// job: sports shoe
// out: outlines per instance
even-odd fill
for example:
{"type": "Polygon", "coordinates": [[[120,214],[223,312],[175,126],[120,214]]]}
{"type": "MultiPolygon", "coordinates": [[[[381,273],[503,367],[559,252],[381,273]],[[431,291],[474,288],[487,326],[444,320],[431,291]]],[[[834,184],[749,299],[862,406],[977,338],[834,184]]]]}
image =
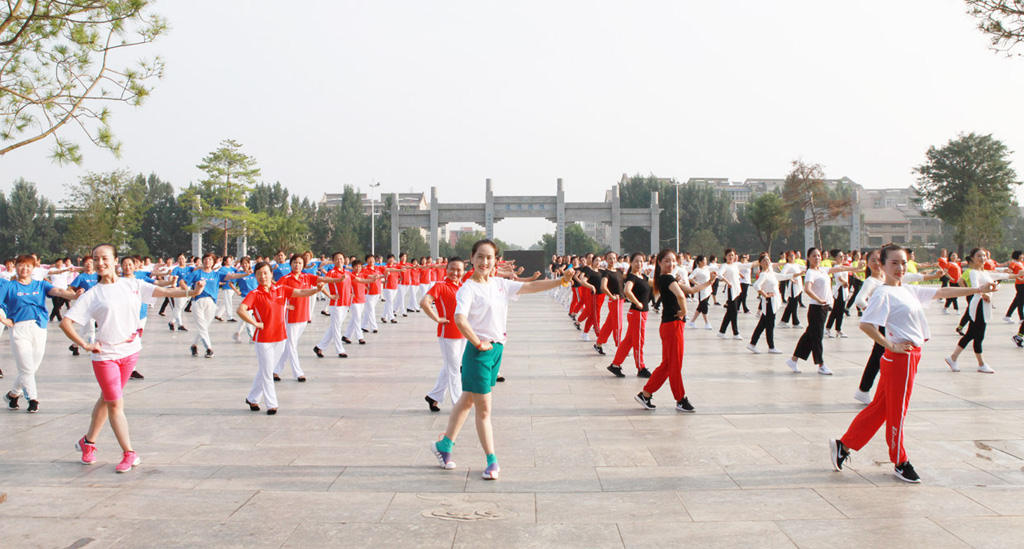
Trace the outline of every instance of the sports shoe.
{"type": "Polygon", "coordinates": [[[786,360],[786,364],[793,372],[797,373],[801,373],[801,371],[796,361],[792,360],[792,358],[786,360]]]}
{"type": "MultiPolygon", "coordinates": [[[[1019,334],[1012,336],[1012,339],[1015,344],[1019,347],[1024,347],[1024,337],[1023,337],[1019,334]]],[[[3,376],[1,375],[0,375],[1,378],[3,376]]]]}
{"type": "Polygon", "coordinates": [[[141,380],[145,379],[144,375],[137,371],[138,370],[133,370],[131,374],[130,375],[130,379],[137,379],[141,380]]]}
{"type": "Polygon", "coordinates": [[[650,378],[651,376],[651,372],[645,367],[644,367],[637,371],[637,377],[644,378],[650,378]]]}
{"type": "Polygon", "coordinates": [[[773,347],[768,349],[768,353],[771,354],[782,354],[782,351],[781,351],[776,348],[773,347]]]}
{"type": "Polygon", "coordinates": [[[125,473],[131,470],[135,466],[139,465],[141,461],[136,452],[133,451],[123,452],[123,456],[121,462],[116,467],[116,473],[125,473]]]}
{"type": "Polygon", "coordinates": [[[213,358],[214,356],[214,351],[211,349],[207,349],[205,353],[205,358],[213,358]]]}
{"type": "Polygon", "coordinates": [[[942,314],[945,315],[949,315],[950,313],[948,309],[947,308],[943,308],[942,310],[942,314]]]}
{"type": "Polygon", "coordinates": [[[96,447],[94,443],[87,442],[84,435],[80,440],[75,443],[75,448],[82,452],[81,461],[84,464],[93,464],[96,460],[95,455],[96,451],[96,447]]]}
{"type": "Polygon", "coordinates": [[[617,377],[621,378],[625,377],[621,367],[613,364],[607,367],[607,370],[617,377]]]}
{"type": "Polygon", "coordinates": [[[838,338],[847,339],[848,337],[845,333],[841,332],[837,332],[837,336],[838,338]]]}
{"type": "Polygon", "coordinates": [[[743,340],[744,338],[744,337],[738,334],[734,334],[732,337],[733,340],[743,340]]]}
{"type": "Polygon", "coordinates": [[[17,396],[11,397],[9,392],[5,392],[3,396],[4,401],[7,402],[9,410],[16,410],[20,408],[18,402],[19,398],[21,398],[17,396]]]}
{"type": "Polygon", "coordinates": [[[715,335],[720,339],[729,339],[729,337],[723,332],[719,332],[715,335]]]}
{"type": "Polygon", "coordinates": [[[582,332],[580,336],[581,340],[588,342],[590,341],[589,334],[586,332],[582,332]]]}
{"type": "Polygon", "coordinates": [[[750,344],[748,343],[746,347],[749,351],[755,354],[760,354],[760,352],[754,344],[750,344]]]}
{"type": "Polygon", "coordinates": [[[957,363],[958,362],[953,361],[950,357],[946,357],[945,360],[946,364],[951,368],[952,372],[960,372],[960,369],[957,363]]]}
{"type": "Polygon", "coordinates": [[[1014,322],[1011,317],[1007,316],[1002,319],[1005,323],[1011,324],[1015,323],[1014,322]]]}
{"type": "Polygon", "coordinates": [[[821,375],[833,375],[833,372],[824,364],[820,364],[817,370],[817,373],[821,375]]]}
{"type": "Polygon", "coordinates": [[[681,400],[677,402],[675,409],[677,411],[691,413],[695,412],[694,407],[689,403],[688,398],[684,396],[681,400]]]}
{"type": "Polygon", "coordinates": [[[789,324],[780,322],[776,327],[778,329],[789,329],[789,324]]]}
{"type": "Polygon", "coordinates": [[[485,480],[497,480],[499,476],[500,470],[498,463],[494,463],[487,466],[487,467],[483,472],[481,477],[485,480]]]}
{"type": "Polygon", "coordinates": [[[177,328],[177,331],[188,332],[187,328],[185,326],[181,325],[180,324],[177,328]]]}
{"type": "Polygon", "coordinates": [[[687,322],[686,325],[687,328],[696,329],[697,326],[696,325],[694,322],[690,321],[691,322],[687,322]]]}
{"type": "Polygon", "coordinates": [[[456,469],[456,464],[451,459],[451,453],[442,451],[437,448],[437,442],[431,442],[429,446],[432,453],[437,459],[442,469],[456,469]]]}
{"type": "Polygon", "coordinates": [[[854,399],[866,405],[870,404],[871,400],[870,393],[862,391],[858,389],[854,395],[854,399]]]}
{"type": "Polygon", "coordinates": [[[197,345],[191,345],[190,348],[191,355],[194,357],[198,356],[198,349],[197,345]]]}
{"type": "Polygon", "coordinates": [[[171,331],[174,331],[175,329],[174,323],[172,322],[168,322],[168,326],[171,331]]]}
{"type": "Polygon", "coordinates": [[[830,455],[830,460],[835,471],[841,471],[844,463],[850,456],[849,449],[838,439],[829,439],[830,455]]]}
{"type": "Polygon", "coordinates": [[[983,364],[978,367],[977,371],[981,373],[995,373],[993,369],[988,365],[987,364],[983,364]]]}
{"type": "Polygon", "coordinates": [[[657,407],[652,403],[652,398],[644,396],[642,391],[635,396],[635,400],[643,407],[648,410],[652,410],[657,407]]]}
{"type": "Polygon", "coordinates": [[[920,483],[921,479],[920,478],[909,461],[896,465],[894,469],[894,475],[899,479],[905,482],[912,483],[920,483]]]}
{"type": "Polygon", "coordinates": [[[601,355],[605,355],[606,354],[601,345],[595,344],[593,347],[597,353],[601,355]]]}
{"type": "Polygon", "coordinates": [[[38,411],[38,404],[39,404],[37,400],[29,400],[28,403],[27,413],[37,413],[38,411]]]}
{"type": "Polygon", "coordinates": [[[830,330],[825,330],[824,333],[825,336],[829,338],[833,338],[835,337],[830,330]]]}
{"type": "Polygon", "coordinates": [[[705,324],[704,329],[709,331],[714,329],[710,323],[706,323],[708,324],[705,324]]]}
{"type": "Polygon", "coordinates": [[[239,334],[237,332],[233,334],[232,335],[232,339],[237,343],[241,343],[241,339],[239,334]]]}

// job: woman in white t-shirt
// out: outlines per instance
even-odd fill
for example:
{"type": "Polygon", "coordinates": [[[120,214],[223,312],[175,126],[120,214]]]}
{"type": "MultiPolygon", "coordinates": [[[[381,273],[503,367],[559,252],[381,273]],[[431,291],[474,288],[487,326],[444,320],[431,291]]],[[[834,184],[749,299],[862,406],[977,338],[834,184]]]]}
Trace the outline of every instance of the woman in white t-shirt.
{"type": "Polygon", "coordinates": [[[826,318],[828,314],[828,304],[832,294],[830,275],[840,272],[850,272],[862,269],[858,266],[836,266],[829,268],[821,266],[821,251],[813,246],[807,250],[807,269],[804,275],[803,292],[810,300],[807,313],[807,326],[796,347],[791,358],[785,362],[795,373],[801,373],[797,363],[798,359],[806,360],[813,355],[813,361],[818,367],[818,373],[822,375],[832,375],[831,370],[824,364],[822,343],[826,318]]]}
{"type": "Polygon", "coordinates": [[[195,290],[160,288],[136,278],[121,278],[116,275],[117,260],[115,248],[108,244],[101,244],[93,249],[92,258],[99,274],[98,284],[80,296],[61,321],[60,328],[73,343],[83,350],[91,353],[93,370],[101,389],[101,395],[93,408],[89,430],[76,444],[76,448],[82,451],[82,463],[91,464],[95,462],[95,442],[108,419],[124,454],[116,468],[117,473],[127,472],[140,461],[130,442],[128,426],[123,407],[123,389],[135,367],[141,347],[141,326],[140,311],[143,303],[153,305],[155,298],[193,296],[202,291],[203,281],[198,282],[195,290]],[[74,324],[84,325],[93,321],[97,323],[96,340],[92,343],[85,341],[75,329],[74,324]]]}
{"type": "Polygon", "coordinates": [[[462,394],[451,411],[446,431],[439,441],[430,443],[430,448],[442,468],[453,469],[455,465],[451,458],[454,443],[471,409],[476,408],[475,419],[478,436],[488,464],[481,475],[484,480],[497,480],[500,470],[495,454],[490,416],[491,408],[491,390],[498,378],[506,335],[507,311],[509,302],[525,294],[542,292],[560,285],[569,286],[574,273],[570,268],[558,279],[524,282],[492,276],[498,254],[497,246],[491,240],[480,240],[472,246],[471,259],[474,269],[471,278],[464,282],[456,294],[455,324],[468,341],[462,359],[462,394]]]}
{"type": "MultiPolygon", "coordinates": [[[[978,373],[994,373],[993,369],[984,361],[982,347],[987,324],[990,320],[992,310],[991,299],[990,295],[983,295],[979,298],[970,300],[966,313],[970,320],[968,331],[961,338],[953,352],[945,361],[954,373],[960,371],[957,360],[968,344],[973,343],[973,348],[978,364],[978,373]]],[[[973,288],[983,287],[987,284],[1016,276],[1009,273],[997,273],[985,270],[984,266],[989,257],[987,250],[980,248],[973,248],[968,255],[969,270],[965,270],[964,280],[973,288]]]]}
{"type": "MultiPolygon", "coordinates": [[[[709,300],[712,294],[712,288],[708,286],[698,292],[697,296],[698,304],[692,317],[688,324],[688,328],[697,328],[695,323],[699,315],[703,317],[705,330],[712,330],[713,328],[708,319],[707,314],[709,310],[709,300]]],[[[689,284],[692,286],[700,286],[709,281],[713,281],[717,279],[717,272],[713,280],[711,271],[708,266],[707,258],[702,255],[697,255],[694,262],[695,267],[691,273],[689,284]]]]}
{"type": "Polygon", "coordinates": [[[860,323],[860,329],[885,350],[881,358],[881,378],[872,402],[855,417],[842,438],[830,440],[830,458],[835,471],[840,471],[851,450],[857,451],[867,444],[882,425],[886,425],[885,435],[890,459],[895,465],[894,475],[904,482],[919,483],[920,478],[908,460],[904,445],[904,422],[921,354],[921,347],[931,336],[924,309],[932,300],[996,291],[996,284],[990,283],[971,288],[944,288],[904,284],[907,265],[907,254],[901,246],[889,245],[882,248],[880,258],[886,283],[876,289],[870,299],[860,323]],[[880,325],[886,327],[885,335],[879,329],[880,325]]]}

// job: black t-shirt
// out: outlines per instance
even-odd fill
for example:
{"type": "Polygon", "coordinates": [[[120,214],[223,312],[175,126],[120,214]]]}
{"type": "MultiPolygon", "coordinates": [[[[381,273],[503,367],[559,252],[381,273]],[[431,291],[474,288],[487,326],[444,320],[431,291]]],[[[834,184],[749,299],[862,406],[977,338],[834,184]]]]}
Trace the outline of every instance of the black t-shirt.
{"type": "Polygon", "coordinates": [[[616,270],[600,270],[603,279],[607,279],[608,292],[615,296],[624,297],[624,283],[622,274],[616,270]]]}
{"type": "Polygon", "coordinates": [[[670,289],[671,284],[677,281],[671,274],[663,274],[658,278],[656,282],[660,294],[662,307],[662,323],[677,321],[681,320],[675,315],[681,310],[677,299],[670,289]]]}
{"type": "Polygon", "coordinates": [[[602,276],[600,272],[589,267],[583,270],[585,278],[590,285],[594,287],[595,294],[599,293],[600,291],[602,276]]]}
{"type": "Polygon", "coordinates": [[[651,296],[652,290],[645,275],[636,275],[631,273],[626,278],[626,283],[632,282],[633,284],[631,291],[636,299],[642,304],[642,308],[637,309],[636,305],[631,303],[630,309],[643,312],[647,312],[649,308],[648,304],[651,296]]]}

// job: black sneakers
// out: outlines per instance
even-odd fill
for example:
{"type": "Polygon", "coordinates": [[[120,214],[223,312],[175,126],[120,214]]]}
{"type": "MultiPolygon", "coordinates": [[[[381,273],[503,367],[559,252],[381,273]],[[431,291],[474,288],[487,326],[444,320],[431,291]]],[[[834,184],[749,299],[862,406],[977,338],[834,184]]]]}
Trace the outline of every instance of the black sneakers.
{"type": "Polygon", "coordinates": [[[593,347],[597,353],[601,355],[605,355],[606,354],[601,345],[595,344],[593,347]]]}
{"type": "Polygon", "coordinates": [[[429,408],[431,412],[441,412],[437,401],[428,396],[424,396],[425,400],[428,404],[429,408]]]}
{"type": "Polygon", "coordinates": [[[198,349],[197,345],[191,345],[190,347],[191,355],[194,357],[198,356],[198,349]]]}
{"type": "Polygon", "coordinates": [[[622,378],[626,375],[622,372],[622,368],[613,364],[607,367],[607,370],[613,374],[617,377],[622,378]]]}
{"type": "Polygon", "coordinates": [[[894,476],[902,481],[910,483],[920,483],[921,479],[920,478],[909,461],[904,462],[904,463],[896,465],[894,471],[894,476]]]}
{"type": "Polygon", "coordinates": [[[652,398],[644,395],[642,391],[635,396],[635,400],[643,407],[648,410],[652,410],[657,407],[652,403],[652,398]]]}
{"type": "Polygon", "coordinates": [[[5,391],[3,398],[7,402],[9,410],[16,410],[20,408],[18,402],[20,397],[16,396],[12,398],[9,393],[5,391]]]}
{"type": "Polygon", "coordinates": [[[691,413],[695,412],[694,407],[689,403],[688,398],[684,396],[681,400],[677,402],[676,411],[691,413]]]}
{"type": "Polygon", "coordinates": [[[38,411],[38,406],[39,404],[37,400],[29,400],[28,403],[27,413],[37,413],[38,411]]]}
{"type": "Polygon", "coordinates": [[[73,356],[79,356],[79,346],[73,344],[69,346],[69,350],[70,350],[73,356]]]}
{"type": "Polygon", "coordinates": [[[214,357],[214,353],[212,349],[207,349],[205,353],[205,358],[212,358],[214,357]]]}
{"type": "Polygon", "coordinates": [[[137,379],[141,380],[145,379],[143,374],[139,373],[137,370],[133,370],[129,377],[132,379],[137,379]]]}
{"type": "Polygon", "coordinates": [[[651,372],[645,367],[640,369],[637,373],[637,377],[644,378],[650,378],[651,376],[651,372]]]}
{"type": "Polygon", "coordinates": [[[838,439],[829,439],[830,455],[830,460],[835,471],[841,471],[843,466],[843,465],[850,456],[849,449],[838,439]]]}
{"type": "Polygon", "coordinates": [[[174,323],[169,321],[168,326],[171,331],[174,331],[175,329],[174,323]]]}

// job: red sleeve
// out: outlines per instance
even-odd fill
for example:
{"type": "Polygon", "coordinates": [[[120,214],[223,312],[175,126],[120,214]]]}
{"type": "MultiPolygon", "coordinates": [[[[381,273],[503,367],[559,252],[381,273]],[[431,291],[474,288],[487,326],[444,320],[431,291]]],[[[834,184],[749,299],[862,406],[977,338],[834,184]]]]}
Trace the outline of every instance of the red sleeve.
{"type": "Polygon", "coordinates": [[[247,309],[252,310],[257,292],[255,291],[250,291],[242,301],[242,305],[245,305],[247,309]]]}

